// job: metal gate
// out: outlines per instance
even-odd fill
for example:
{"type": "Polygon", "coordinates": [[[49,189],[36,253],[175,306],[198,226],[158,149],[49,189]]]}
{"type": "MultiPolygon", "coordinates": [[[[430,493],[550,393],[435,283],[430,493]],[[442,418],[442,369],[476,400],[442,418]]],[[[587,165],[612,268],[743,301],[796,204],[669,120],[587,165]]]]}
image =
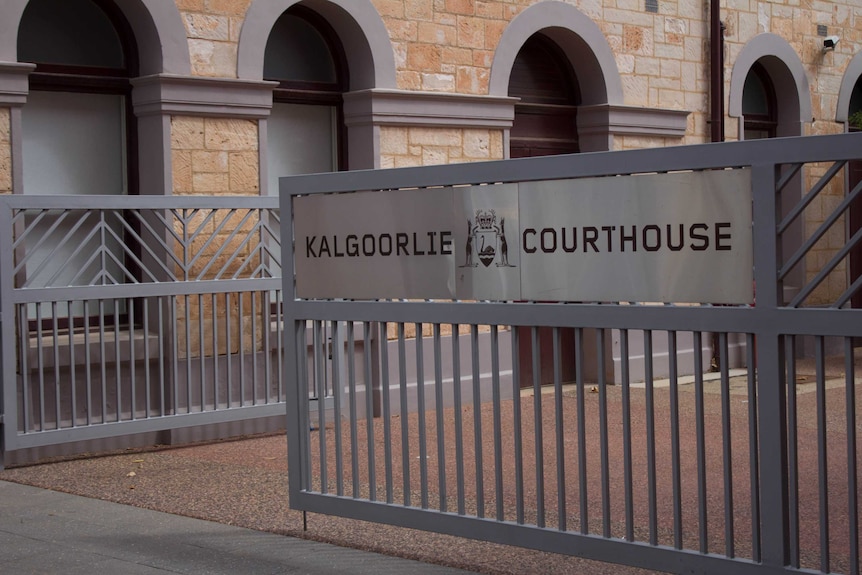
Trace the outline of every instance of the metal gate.
{"type": "Polygon", "coordinates": [[[846,189],[845,162],[862,157],[862,135],[853,134],[525,159],[486,163],[292,177],[281,180],[282,238],[293,238],[293,204],[297,195],[419,188],[430,194],[449,186],[751,167],[753,194],[752,216],[756,305],[657,305],[639,302],[554,303],[479,301],[316,300],[295,298],[293,245],[283,245],[290,500],[291,508],[393,524],[670,572],[726,573],[859,572],[858,456],[860,356],[853,339],[862,336],[862,311],[849,308],[851,296],[862,289],[862,278],[847,277],[847,256],[862,235],[845,230],[846,210],[862,188],[846,189]],[[307,401],[330,378],[340,390],[329,407],[307,401]],[[356,340],[389,342],[355,351],[356,340]],[[569,382],[561,367],[573,357],[574,375],[569,382]],[[522,391],[520,381],[529,376],[533,386],[522,391]],[[320,344],[325,330],[331,332],[331,343],[320,344]]]}
{"type": "Polygon", "coordinates": [[[6,452],[259,418],[284,416],[284,391],[281,380],[280,264],[277,199],[271,198],[72,196],[0,196],[0,365],[2,369],[2,442],[0,469],[6,452]]]}

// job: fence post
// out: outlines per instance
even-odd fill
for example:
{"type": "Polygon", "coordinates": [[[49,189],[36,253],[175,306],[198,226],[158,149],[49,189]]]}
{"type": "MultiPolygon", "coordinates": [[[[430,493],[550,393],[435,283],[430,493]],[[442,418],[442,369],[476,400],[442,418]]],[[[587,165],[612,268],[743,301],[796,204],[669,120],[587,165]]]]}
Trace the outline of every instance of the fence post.
{"type": "Polygon", "coordinates": [[[0,458],[0,470],[4,469],[6,451],[10,446],[8,435],[17,433],[17,397],[15,313],[12,301],[12,294],[14,278],[14,257],[12,248],[15,230],[12,223],[11,207],[0,197],[0,234],[2,234],[0,253],[0,386],[0,458]]]}
{"type": "Polygon", "coordinates": [[[777,237],[778,201],[776,190],[776,166],[772,164],[754,164],[752,168],[753,212],[754,219],[753,242],[757,302],[752,312],[762,317],[755,332],[758,406],[757,415],[759,426],[758,445],[749,448],[759,450],[760,464],[759,476],[762,561],[766,566],[786,566],[789,562],[789,544],[787,426],[783,335],[775,324],[776,310],[781,302],[779,293],[782,288],[776,277],[781,252],[777,237]]]}

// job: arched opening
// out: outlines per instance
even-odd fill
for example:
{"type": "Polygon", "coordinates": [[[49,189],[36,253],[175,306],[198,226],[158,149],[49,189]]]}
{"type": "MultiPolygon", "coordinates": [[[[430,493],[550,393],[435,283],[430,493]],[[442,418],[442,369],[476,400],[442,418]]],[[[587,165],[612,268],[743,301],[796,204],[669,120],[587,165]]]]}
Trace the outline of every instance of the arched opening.
{"type": "MultiPolygon", "coordinates": [[[[121,195],[138,193],[137,134],[131,99],[131,79],[138,74],[138,53],[131,27],[117,6],[109,0],[30,0],[18,24],[18,61],[36,64],[36,68],[29,78],[29,93],[22,114],[23,193],[28,194],[55,195],[121,195]]],[[[100,273],[100,265],[87,250],[79,247],[86,240],[87,226],[49,215],[40,220],[38,224],[51,240],[34,250],[53,254],[49,260],[64,263],[28,271],[31,285],[38,285],[41,280],[92,283],[100,273]]],[[[60,323],[62,327],[80,327],[86,324],[86,302],[77,302],[62,310],[30,309],[30,318],[60,323]]],[[[108,265],[106,272],[117,281],[132,280],[137,268],[117,262],[108,265]]],[[[128,321],[125,302],[119,302],[106,320],[124,323],[128,321]]],[[[110,223],[117,237],[123,237],[125,227],[119,221],[110,223]]]]}
{"type": "Polygon", "coordinates": [[[107,0],[30,0],[22,16],[18,37],[19,61],[37,64],[29,80],[30,92],[23,113],[24,192],[30,194],[114,194],[137,193],[135,120],[131,105],[131,78],[138,74],[138,61],[136,47],[130,26],[116,6],[107,0]],[[88,145],[81,145],[82,137],[88,145]]]}
{"type": "MultiPolygon", "coordinates": [[[[535,33],[527,39],[515,58],[509,79],[508,96],[521,99],[515,104],[513,125],[510,131],[510,158],[532,157],[580,152],[577,125],[577,107],[581,101],[578,83],[570,63],[558,45],[542,33],[535,33]]],[[[540,371],[543,385],[552,383],[554,370],[553,335],[551,328],[540,328],[538,334],[540,371]]],[[[532,366],[532,353],[531,328],[520,328],[519,346],[520,366],[532,366]]],[[[574,356],[566,353],[562,360],[562,381],[568,381],[574,378],[574,356]]],[[[562,349],[574,349],[574,329],[559,330],[562,349]]],[[[533,369],[522,369],[520,376],[521,387],[533,386],[533,369]]]]}
{"type": "Polygon", "coordinates": [[[742,110],[744,122],[744,140],[772,138],[776,137],[778,124],[775,91],[773,84],[762,64],[756,62],[747,75],[743,89],[742,102],[742,110]]]}
{"type": "MultiPolygon", "coordinates": [[[[750,41],[738,56],[732,72],[729,99],[729,115],[739,118],[738,134],[739,140],[798,136],[803,133],[804,124],[811,119],[811,105],[807,80],[802,63],[795,52],[784,39],[773,34],[760,34],[750,41]]],[[[782,189],[778,198],[779,212],[783,218],[797,205],[802,195],[804,175],[800,172],[792,176],[782,189]]],[[[798,219],[782,232],[780,239],[783,254],[792,254],[804,241],[803,219],[798,219]]],[[[783,279],[783,301],[790,301],[805,282],[805,262],[801,261],[783,279]]]]}
{"type": "Polygon", "coordinates": [[[510,75],[508,96],[521,98],[516,104],[513,124],[510,133],[510,157],[515,158],[550,155],[579,152],[577,124],[577,107],[581,101],[578,83],[570,63],[557,44],[541,33],[536,33],[527,40],[516,56],[510,75]]]}
{"type": "Polygon", "coordinates": [[[345,169],[347,165],[343,115],[343,93],[348,85],[347,68],[344,50],[335,32],[325,19],[312,10],[296,4],[281,15],[273,27],[266,45],[264,60],[264,79],[279,82],[273,93],[273,108],[267,123],[267,167],[269,193],[277,193],[278,177],[306,173],[317,173],[345,169]]]}

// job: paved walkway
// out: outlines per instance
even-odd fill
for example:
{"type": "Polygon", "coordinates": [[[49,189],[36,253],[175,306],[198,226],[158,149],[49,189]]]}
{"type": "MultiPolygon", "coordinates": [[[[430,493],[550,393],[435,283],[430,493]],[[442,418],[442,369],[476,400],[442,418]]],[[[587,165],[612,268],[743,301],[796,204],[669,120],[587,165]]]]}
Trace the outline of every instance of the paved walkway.
{"type": "Polygon", "coordinates": [[[166,573],[251,575],[300,574],[312,575],[365,574],[457,575],[467,572],[388,556],[169,514],[7,482],[0,480],[0,573],[27,575],[62,573],[68,575],[102,573],[138,575],[162,575],[166,573]]]}

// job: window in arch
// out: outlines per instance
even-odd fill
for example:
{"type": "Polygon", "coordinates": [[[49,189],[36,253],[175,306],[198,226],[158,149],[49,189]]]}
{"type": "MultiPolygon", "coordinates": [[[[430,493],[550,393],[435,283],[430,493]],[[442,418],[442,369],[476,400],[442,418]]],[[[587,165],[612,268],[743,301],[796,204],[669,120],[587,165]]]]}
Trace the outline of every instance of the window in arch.
{"type": "Polygon", "coordinates": [[[521,99],[515,106],[515,116],[510,135],[510,154],[511,158],[571,153],[579,152],[577,129],[577,107],[580,103],[579,87],[571,65],[556,43],[540,33],[530,37],[520,50],[514,62],[510,77],[508,95],[521,99]]]}
{"type": "Polygon", "coordinates": [[[744,120],[744,140],[771,138],[776,137],[777,127],[776,97],[772,82],[764,67],[756,62],[747,75],[743,90],[742,112],[744,120]]]}
{"type": "Polygon", "coordinates": [[[347,86],[346,63],[342,46],[331,26],[314,11],[300,6],[296,6],[283,13],[274,26],[267,42],[264,61],[264,79],[280,82],[273,94],[273,108],[267,123],[268,193],[277,194],[278,178],[285,175],[326,172],[342,169],[347,165],[343,134],[342,94],[347,86]]]}
{"type": "MultiPolygon", "coordinates": [[[[108,0],[30,0],[22,15],[18,33],[18,61],[37,64],[29,79],[29,93],[22,111],[22,132],[23,190],[25,194],[60,195],[92,194],[117,195],[137,193],[137,168],[136,125],[131,103],[131,78],[137,74],[137,53],[130,26],[116,6],[108,0]]],[[[37,249],[68,251],[72,262],[81,259],[80,266],[66,266],[72,276],[92,277],[95,273],[83,268],[90,254],[71,255],[79,243],[73,240],[37,249]]],[[[51,237],[63,238],[72,225],[63,222],[51,237]]],[[[126,274],[118,265],[107,271],[121,282],[126,274]]],[[[54,223],[52,218],[44,218],[41,225],[47,230],[54,223]]],[[[53,270],[43,268],[40,273],[47,279],[54,275],[53,270]]],[[[69,314],[75,316],[82,313],[83,303],[69,314]]],[[[121,226],[117,224],[117,234],[122,236],[121,226]]],[[[87,230],[79,230],[76,234],[85,235],[87,230]]],[[[38,275],[30,281],[40,281],[38,275]]]]}

